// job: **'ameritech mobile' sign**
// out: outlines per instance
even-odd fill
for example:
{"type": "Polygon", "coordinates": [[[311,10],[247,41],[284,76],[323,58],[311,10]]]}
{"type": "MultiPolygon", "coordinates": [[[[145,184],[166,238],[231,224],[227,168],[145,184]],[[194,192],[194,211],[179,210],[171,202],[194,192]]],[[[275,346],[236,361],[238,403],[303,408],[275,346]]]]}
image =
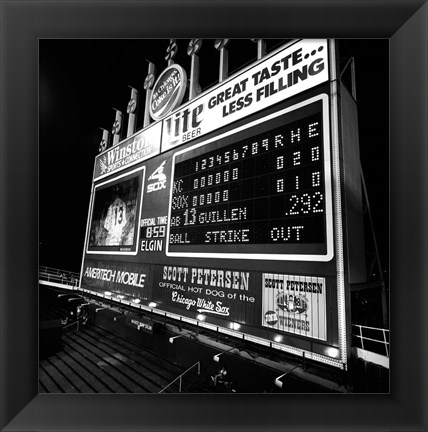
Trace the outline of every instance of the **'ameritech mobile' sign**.
{"type": "Polygon", "coordinates": [[[328,48],[327,40],[301,40],[287,47],[240,74],[203,96],[195,100],[182,109],[164,119],[162,137],[162,152],[215,130],[219,127],[233,122],[322,83],[328,80],[328,48]]]}

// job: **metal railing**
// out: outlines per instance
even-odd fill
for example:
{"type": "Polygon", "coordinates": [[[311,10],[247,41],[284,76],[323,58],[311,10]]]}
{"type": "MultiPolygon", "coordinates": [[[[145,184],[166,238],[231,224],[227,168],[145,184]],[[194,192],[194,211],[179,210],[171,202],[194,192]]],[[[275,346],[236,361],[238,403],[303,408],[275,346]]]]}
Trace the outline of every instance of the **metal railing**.
{"type": "Polygon", "coordinates": [[[281,380],[281,378],[283,378],[292,373],[295,369],[300,368],[302,368],[304,365],[303,361],[302,363],[295,366],[293,368],[279,376],[274,380],[274,384],[278,387],[281,388],[283,387],[283,383],[281,380]]]}
{"type": "Polygon", "coordinates": [[[39,266],[39,280],[65,285],[69,286],[78,287],[80,278],[80,273],[52,268],[43,266],[39,266]]]}
{"type": "Polygon", "coordinates": [[[200,375],[200,361],[198,361],[181,374],[170,383],[159,391],[158,393],[162,393],[163,392],[178,380],[179,380],[179,392],[181,392],[182,386],[182,377],[192,369],[196,366],[198,367],[198,375],[200,375]]]}
{"type": "Polygon", "coordinates": [[[79,319],[77,319],[77,320],[63,326],[62,327],[63,331],[65,329],[71,328],[72,326],[76,326],[76,330],[79,331],[79,319]]]}
{"type": "Polygon", "coordinates": [[[378,328],[360,325],[356,324],[352,324],[352,328],[358,328],[357,333],[352,332],[352,336],[358,339],[361,345],[361,349],[385,355],[389,358],[389,329],[378,328]]]}

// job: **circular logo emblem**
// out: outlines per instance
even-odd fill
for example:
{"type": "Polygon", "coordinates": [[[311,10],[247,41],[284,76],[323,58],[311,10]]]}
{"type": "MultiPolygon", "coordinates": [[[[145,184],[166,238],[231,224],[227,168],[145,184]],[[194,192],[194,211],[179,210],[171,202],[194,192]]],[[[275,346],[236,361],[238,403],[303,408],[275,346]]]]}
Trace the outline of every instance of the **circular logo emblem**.
{"type": "Polygon", "coordinates": [[[154,85],[150,101],[150,115],[154,120],[158,120],[164,117],[173,111],[182,102],[187,86],[187,76],[185,70],[180,66],[176,64],[172,64],[163,71],[154,85]]]}
{"type": "Polygon", "coordinates": [[[112,129],[112,133],[115,134],[119,133],[121,128],[121,124],[119,120],[115,120],[115,122],[113,124],[112,129]]]}
{"type": "Polygon", "coordinates": [[[151,73],[149,73],[145,79],[144,84],[143,86],[145,90],[152,89],[154,82],[155,78],[153,74],[151,73]]]}
{"type": "Polygon", "coordinates": [[[135,112],[137,103],[135,99],[131,99],[128,104],[127,107],[127,112],[128,114],[133,113],[135,112]]]}
{"type": "Polygon", "coordinates": [[[271,325],[275,325],[278,321],[278,316],[276,312],[274,311],[268,310],[265,314],[264,316],[266,324],[271,325]]]}
{"type": "Polygon", "coordinates": [[[106,140],[102,139],[99,145],[99,151],[100,153],[106,150],[107,148],[107,144],[106,140]]]}

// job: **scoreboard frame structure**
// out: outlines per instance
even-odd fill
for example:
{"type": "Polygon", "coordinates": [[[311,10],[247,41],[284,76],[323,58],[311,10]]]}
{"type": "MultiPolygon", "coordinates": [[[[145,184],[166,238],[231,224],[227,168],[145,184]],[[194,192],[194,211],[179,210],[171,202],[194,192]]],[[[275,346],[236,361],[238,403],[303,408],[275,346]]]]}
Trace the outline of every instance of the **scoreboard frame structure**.
{"type": "MultiPolygon", "coordinates": [[[[343,90],[339,83],[336,58],[336,44],[334,40],[322,41],[323,46],[327,46],[326,63],[327,78],[289,96],[243,114],[234,121],[202,133],[195,133],[195,138],[174,146],[164,142],[164,135],[169,119],[205,100],[212,94],[221,92],[240,77],[232,76],[178,108],[168,117],[159,120],[97,156],[95,162],[96,167],[112,150],[118,155],[125,144],[138,141],[152,148],[141,158],[97,178],[94,171],[79,289],[104,297],[108,294],[109,298],[136,308],[253,342],[341,369],[347,369],[350,343],[349,288],[350,261],[346,251],[349,246],[346,233],[345,214],[347,210],[345,203],[346,184],[343,152],[345,148],[341,120],[342,112],[338,95],[343,90]],[[322,102],[324,158],[326,254],[235,253],[171,251],[169,241],[175,161],[187,154],[225,138],[241,133],[315,102],[322,102]],[[138,245],[135,254],[87,250],[96,189],[100,186],[138,171],[143,173],[138,245]],[[264,303],[273,288],[278,310],[272,311],[264,303]],[[144,143],[146,130],[152,134],[144,143]],[[289,296],[283,294],[286,286],[289,296]]],[[[300,53],[303,40],[297,40],[287,44],[239,72],[241,77],[261,69],[280,54],[290,52],[289,58],[304,58],[300,53]]],[[[358,140],[351,145],[358,147],[358,140]]]]}

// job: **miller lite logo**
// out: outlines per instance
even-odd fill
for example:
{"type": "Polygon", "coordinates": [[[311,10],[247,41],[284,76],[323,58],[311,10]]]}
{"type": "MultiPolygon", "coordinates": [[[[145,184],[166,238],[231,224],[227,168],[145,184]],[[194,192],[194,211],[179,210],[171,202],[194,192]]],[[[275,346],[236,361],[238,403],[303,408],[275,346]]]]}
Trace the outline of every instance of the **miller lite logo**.
{"type": "Polygon", "coordinates": [[[165,167],[166,161],[164,161],[152,174],[148,179],[149,183],[150,181],[155,181],[155,183],[150,183],[147,188],[147,193],[149,193],[163,189],[166,189],[166,184],[167,178],[165,174],[163,172],[165,167]]]}

